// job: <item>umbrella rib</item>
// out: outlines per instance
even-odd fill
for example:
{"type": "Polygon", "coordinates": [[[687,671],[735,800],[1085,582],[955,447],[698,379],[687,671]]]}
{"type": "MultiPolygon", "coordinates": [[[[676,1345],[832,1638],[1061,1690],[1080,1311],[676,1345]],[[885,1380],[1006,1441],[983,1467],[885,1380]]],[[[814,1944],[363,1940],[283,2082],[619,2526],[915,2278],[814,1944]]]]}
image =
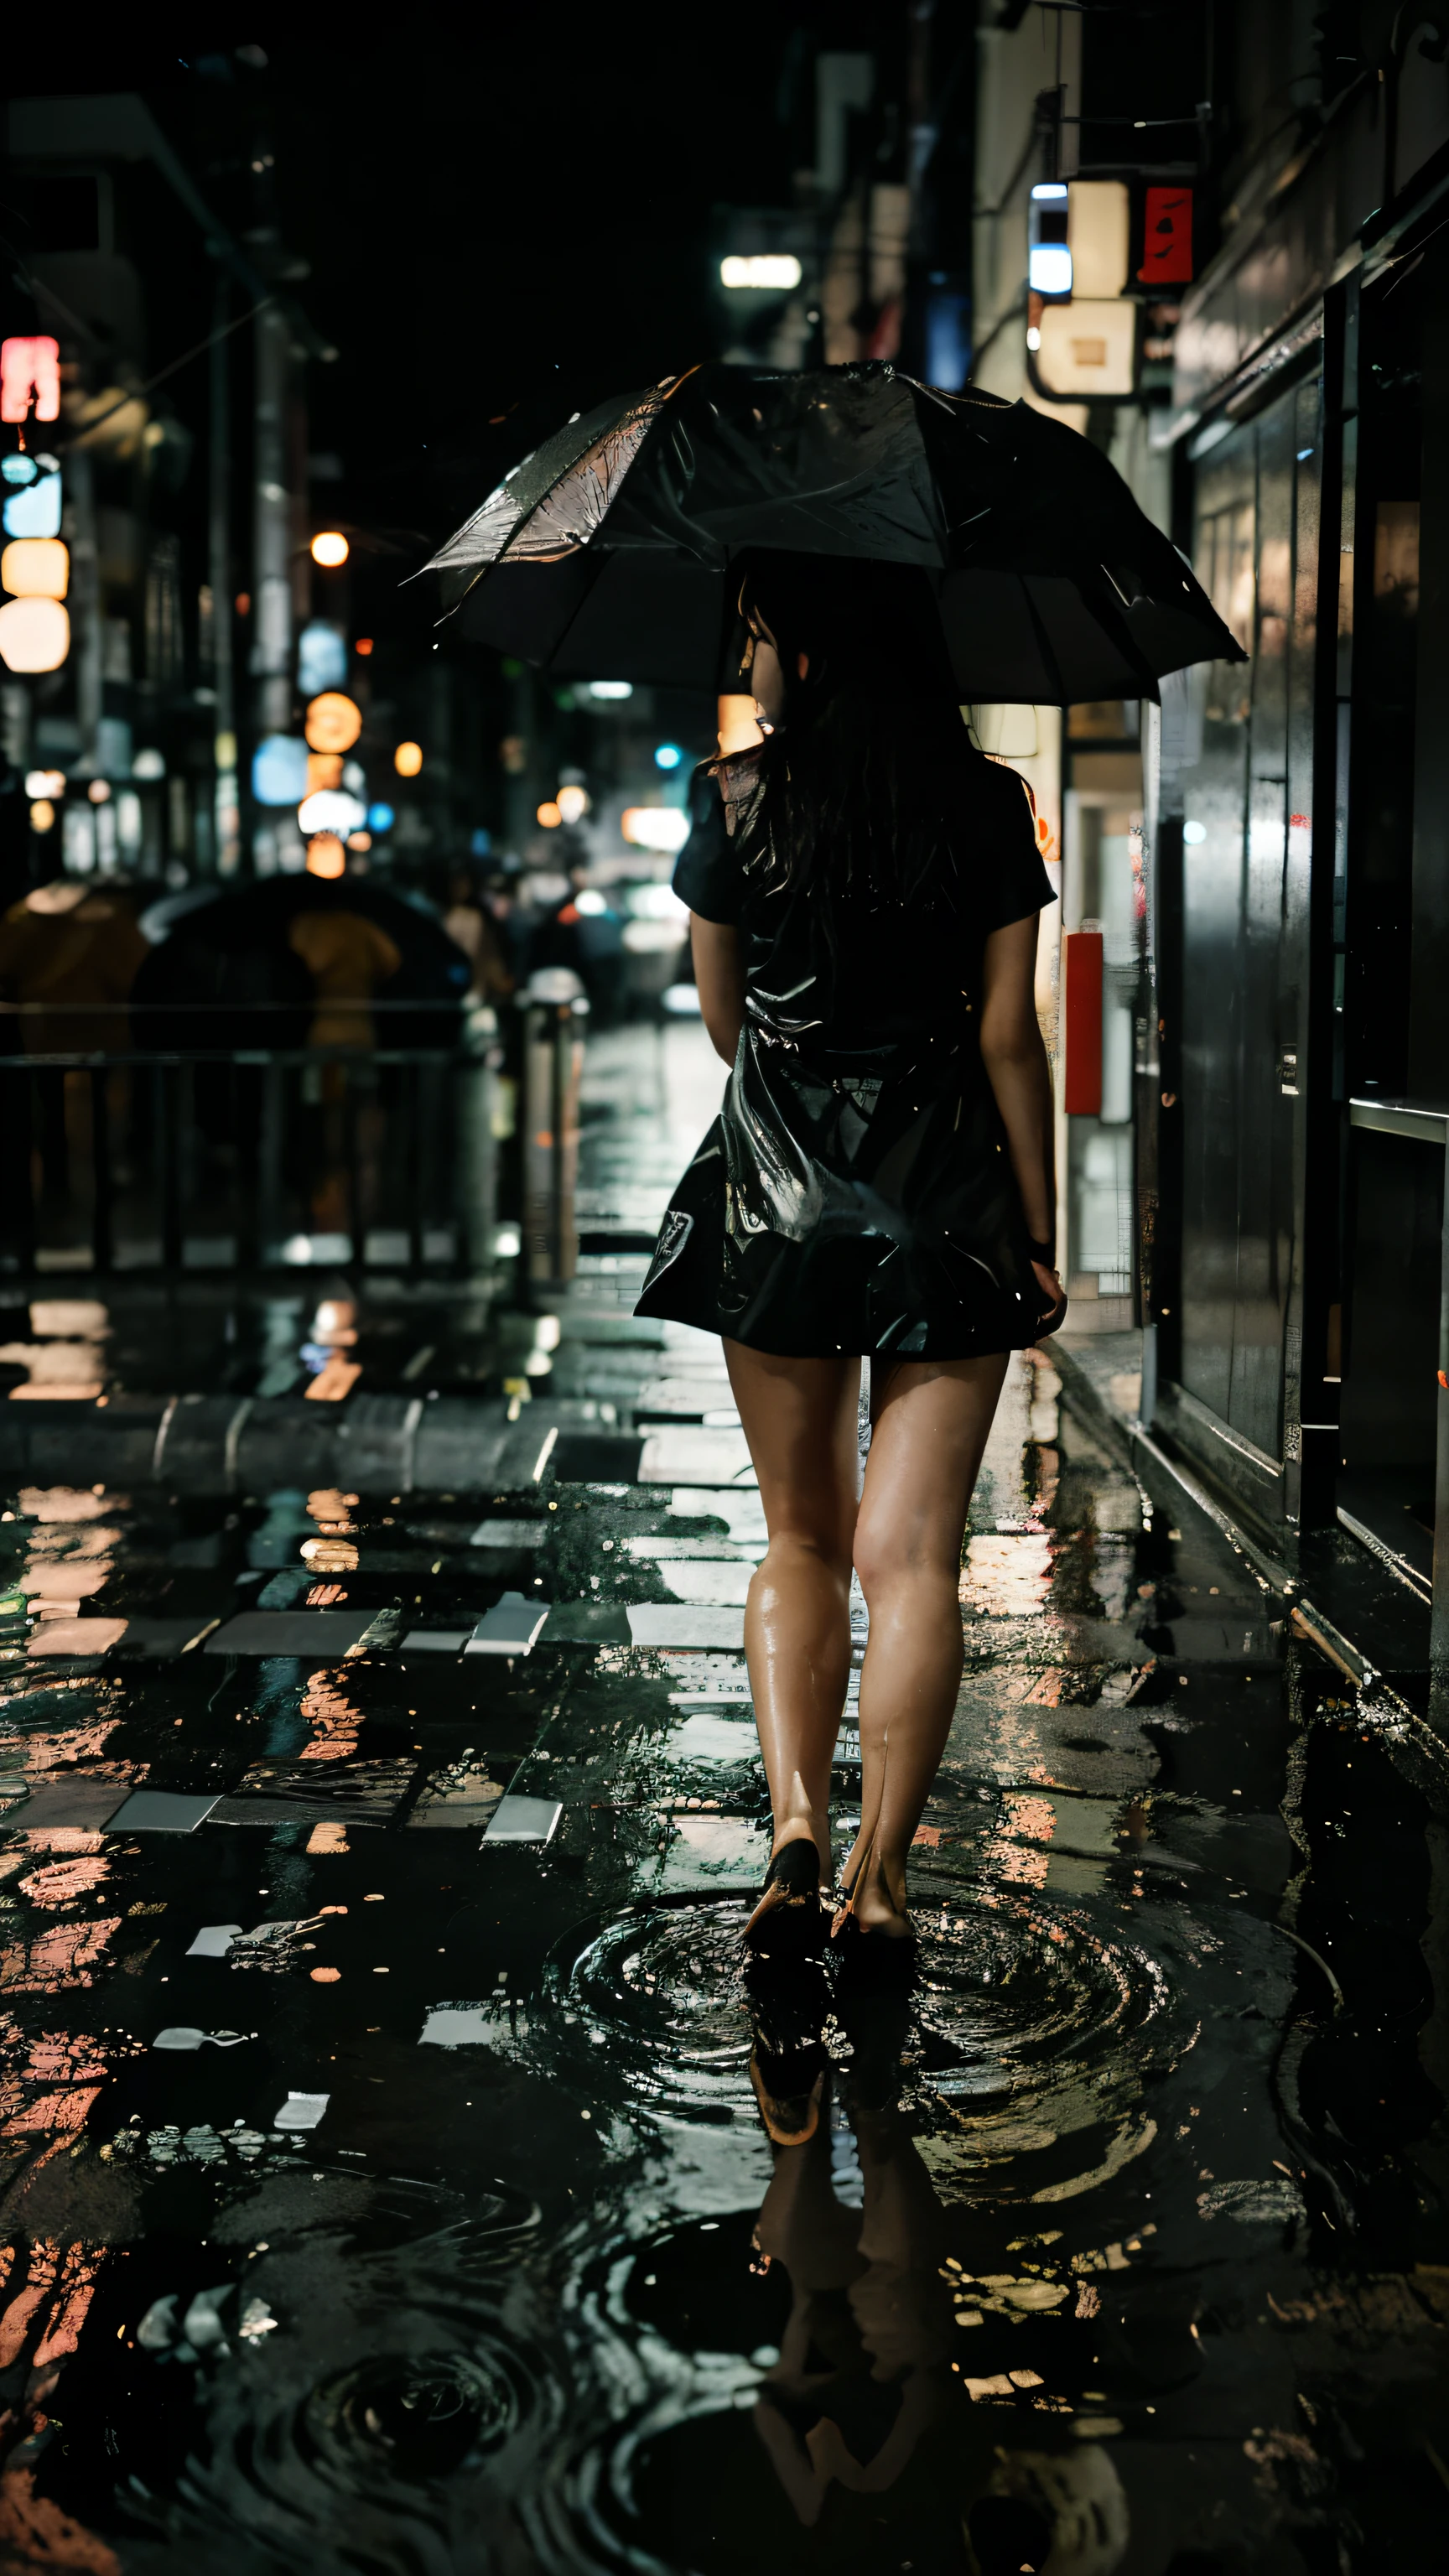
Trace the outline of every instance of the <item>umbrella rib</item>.
{"type": "MultiPolygon", "coordinates": [[[[584,460],[600,442],[596,439],[571,466],[563,470],[518,520],[494,565],[484,569],[495,569],[508,560],[516,541],[569,474],[577,473],[584,460]]],[[[664,385],[651,387],[648,391],[660,397],[655,411],[641,434],[638,445],[620,477],[621,485],[633,471],[645,445],[663,419],[666,404],[698,368],[698,364],[673,379],[666,379],[664,385]]],[[[569,560],[573,553],[585,551],[590,541],[582,538],[574,548],[566,548],[556,560],[569,560]]],[[[611,499],[605,506],[604,517],[612,504],[611,499]]]]}

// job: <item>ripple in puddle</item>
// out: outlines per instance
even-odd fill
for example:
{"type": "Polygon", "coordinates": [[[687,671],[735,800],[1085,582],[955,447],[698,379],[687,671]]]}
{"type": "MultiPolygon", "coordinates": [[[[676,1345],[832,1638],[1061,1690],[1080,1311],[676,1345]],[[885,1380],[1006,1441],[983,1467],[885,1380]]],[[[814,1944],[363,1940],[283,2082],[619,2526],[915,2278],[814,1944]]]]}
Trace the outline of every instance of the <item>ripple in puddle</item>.
{"type": "Polygon", "coordinates": [[[743,2075],[751,2047],[739,1980],[742,1913],[738,1901],[705,1898],[695,1902],[639,1907],[598,1927],[585,1927],[553,1954],[545,1985],[550,2008],[538,2017],[533,2036],[535,2051],[547,2054],[547,2071],[582,2091],[600,2108],[646,2106],[680,2117],[719,2122],[749,2101],[743,2075]]]}
{"type": "Polygon", "coordinates": [[[999,1892],[958,1900],[931,1922],[916,2003],[921,2108],[936,2111],[936,2178],[989,2189],[999,2199],[1065,2200],[1107,2178],[1148,2146],[1157,2131],[1142,2107],[1146,2091],[1177,2065],[1197,2036],[1196,2020],[1159,1956],[1074,1908],[1056,1905],[1037,1890],[1028,1900],[999,1892]]]}
{"type": "Polygon", "coordinates": [[[488,2254],[464,2226],[386,2254],[351,2258],[313,2240],[244,2268],[247,2290],[262,2290],[276,2322],[262,2350],[215,2352],[190,2371],[111,2345],[108,2417],[116,2431],[127,2519],[214,2576],[248,2576],[258,2567],[305,2567],[311,2576],[448,2576],[474,2562],[482,2528],[525,2564],[525,2544],[511,2516],[570,2411],[568,2392],[543,2339],[526,2279],[472,2278],[488,2254]]]}

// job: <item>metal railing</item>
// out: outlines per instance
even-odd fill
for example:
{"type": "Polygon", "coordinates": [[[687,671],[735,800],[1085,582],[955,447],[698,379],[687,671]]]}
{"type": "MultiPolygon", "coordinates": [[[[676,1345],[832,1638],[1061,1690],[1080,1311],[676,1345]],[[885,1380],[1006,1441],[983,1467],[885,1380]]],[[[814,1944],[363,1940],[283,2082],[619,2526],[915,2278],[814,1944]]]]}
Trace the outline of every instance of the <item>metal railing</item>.
{"type": "MultiPolygon", "coordinates": [[[[276,1011],[253,1005],[245,1015],[249,1045],[206,1048],[193,1009],[173,1008],[176,1047],[45,1049],[45,1036],[76,1029],[76,1012],[12,1006],[1,1014],[0,1059],[0,1269],[13,1273],[229,1270],[318,1261],[467,1272],[490,1260],[497,1214],[499,1149],[506,1099],[496,1019],[488,1008],[437,1010],[438,1044],[388,1045],[388,1004],[367,1005],[382,1042],[372,1047],[269,1047],[276,1011]]],[[[427,1036],[428,1004],[406,1003],[408,1037],[427,1036]]],[[[226,1034],[237,1034],[237,1008],[228,1005],[226,1034]]],[[[153,1038],[160,1013],[150,1009],[144,1033],[153,1038]]],[[[116,1039],[125,1041],[124,1014],[115,1012],[116,1039]]]]}

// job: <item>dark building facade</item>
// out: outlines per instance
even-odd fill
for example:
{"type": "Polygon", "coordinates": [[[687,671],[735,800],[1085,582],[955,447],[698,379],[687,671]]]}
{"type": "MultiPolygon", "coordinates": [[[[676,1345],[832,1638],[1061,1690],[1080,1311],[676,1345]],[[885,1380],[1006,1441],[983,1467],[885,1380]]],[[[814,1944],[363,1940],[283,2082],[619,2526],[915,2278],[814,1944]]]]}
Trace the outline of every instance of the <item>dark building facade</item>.
{"type": "Polygon", "coordinates": [[[1427,1588],[1436,1515],[1445,1116],[1449,1085],[1445,942],[1449,887],[1441,678],[1449,664],[1444,576],[1449,186],[1449,22],[1440,11],[1370,9],[1321,12],[1292,52],[1288,22],[1241,9],[1229,23],[1243,149],[1218,177],[1221,247],[1182,305],[1171,410],[1157,432],[1172,448],[1180,535],[1249,662],[1197,671],[1164,692],[1155,824],[1152,957],[1160,1044],[1157,1076],[1140,1084],[1144,1321],[1155,1340],[1157,1416],[1253,1519],[1291,1547],[1294,1531],[1339,1520],[1427,1588]]]}
{"type": "Polygon", "coordinates": [[[1061,730],[1064,930],[1106,930],[1105,1022],[1131,999],[1132,1097],[1061,1121],[1064,1237],[1082,1327],[1141,1334],[1141,1418],[1196,1467],[1243,1521],[1291,1562],[1304,1532],[1347,1529],[1428,1601],[1440,1531],[1439,1603],[1449,1643],[1449,1525],[1444,1160],[1449,1114],[1449,579],[1449,13],[1416,5],[1270,9],[1231,0],[1141,18],[1138,76],[1119,11],[1032,11],[984,0],[977,17],[975,379],[1060,410],[1111,454],[1193,563],[1248,659],[1175,678],[1140,716],[1140,785],[1127,774],[1135,710],[1120,709],[1121,816],[1091,818],[1084,789],[1113,711],[1075,709],[1061,730]],[[1042,182],[1096,183],[1117,173],[1139,212],[1154,175],[1191,197],[1191,274],[1169,290],[1151,287],[1150,244],[1134,235],[1124,295],[1138,305],[1132,387],[1100,400],[1084,375],[1069,396],[1043,379],[1049,345],[1109,355],[1111,307],[1053,337],[1024,274],[1042,182]],[[1125,822],[1141,878],[1133,946],[1113,967],[1105,853],[1125,822]],[[1123,1254],[1109,1263],[1114,1203],[1123,1254]]]}

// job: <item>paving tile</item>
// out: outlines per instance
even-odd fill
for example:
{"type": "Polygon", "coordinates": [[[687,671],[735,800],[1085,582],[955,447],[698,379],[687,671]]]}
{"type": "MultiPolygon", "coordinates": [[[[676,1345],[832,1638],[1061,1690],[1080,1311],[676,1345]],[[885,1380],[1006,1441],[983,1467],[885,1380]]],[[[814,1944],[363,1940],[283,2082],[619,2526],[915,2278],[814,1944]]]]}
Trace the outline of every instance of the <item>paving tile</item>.
{"type": "Polygon", "coordinates": [[[316,1657],[318,1661],[334,1660],[358,1646],[377,1614],[368,1609],[244,1612],[227,1621],[206,1639],[203,1651],[209,1654],[316,1657]]]}
{"type": "Polygon", "coordinates": [[[487,2006],[478,2004],[464,2005],[435,2006],[429,2010],[420,2037],[420,2043],[450,2048],[489,2043],[495,2036],[495,2018],[487,2006]]]}
{"type": "Polygon", "coordinates": [[[627,1610],[623,1604],[585,1600],[556,1605],[550,1612],[540,1641],[546,1646],[568,1643],[629,1643],[631,1636],[627,1610]]]}
{"type": "Polygon", "coordinates": [[[205,1820],[217,1803],[217,1793],[206,1796],[147,1789],[134,1791],[110,1820],[109,1830],[118,1833],[135,1831],[191,1832],[205,1820]]]}
{"type": "Polygon", "coordinates": [[[219,1618],[178,1617],[154,1618],[132,1616],[127,1620],[124,1635],[119,1641],[116,1651],[123,1662],[139,1657],[150,1660],[168,1660],[193,1650],[221,1624],[219,1618]]]}
{"type": "Polygon", "coordinates": [[[629,1605],[628,1618],[632,1642],[639,1647],[692,1648],[743,1648],[744,1613],[742,1608],[662,1604],[629,1605]]]}
{"type": "Polygon", "coordinates": [[[635,1434],[610,1435],[573,1432],[561,1434],[551,1460],[557,1482],[634,1482],[640,1473],[641,1439],[635,1434]]]}
{"type": "Polygon", "coordinates": [[[753,1563],[736,1560],[705,1560],[664,1563],[657,1568],[660,1586],[672,1600],[697,1606],[744,1607],[755,1568],[753,1563]]]}
{"type": "Polygon", "coordinates": [[[279,2129],[293,2131],[310,2130],[318,2126],[325,2115],[330,2101],[330,2094],[289,2091],[284,2102],[275,2113],[273,2125],[279,2129]]]}
{"type": "Polygon", "coordinates": [[[510,1794],[500,1800],[484,1833],[483,1844],[525,1843],[547,1845],[553,1837],[563,1814],[562,1803],[546,1798],[510,1794]]]}
{"type": "Polygon", "coordinates": [[[504,1794],[504,1783],[491,1778],[484,1763],[459,1764],[433,1775],[424,1786],[408,1818],[408,1828],[486,1826],[504,1794]]]}
{"type": "Polygon", "coordinates": [[[211,1812],[213,1822],[237,1825],[344,1821],[350,1826],[385,1826],[412,1785],[416,1766],[404,1759],[377,1759],[333,1764],[319,1761],[253,1766],[233,1793],[220,1799],[211,1812]]]}
{"type": "Polygon", "coordinates": [[[195,2053],[206,2044],[227,2049],[243,2044],[250,2035],[227,2030],[212,2032],[193,2026],[173,2026],[162,2027],[151,2041],[151,2049],[164,2052],[195,2053]]]}
{"type": "Polygon", "coordinates": [[[521,1551],[539,1549],[548,1533],[544,1521],[501,1517],[481,1521],[469,1536],[468,1545],[475,1549],[521,1551]]]}
{"type": "Polygon", "coordinates": [[[32,1782],[27,1799],[9,1808],[0,1819],[0,1830],[102,1829],[131,1794],[128,1783],[64,1777],[32,1782]]]}
{"type": "Polygon", "coordinates": [[[550,1614],[550,1605],[512,1591],[504,1593],[499,1602],[478,1620],[466,1643],[465,1654],[472,1655],[526,1656],[531,1652],[550,1614]]]}
{"type": "Polygon", "coordinates": [[[752,1697],[748,1670],[742,1655],[717,1652],[683,1653],[665,1653],[661,1658],[673,1685],[669,1694],[671,1701],[684,1699],[750,1702],[752,1697]]]}
{"type": "Polygon", "coordinates": [[[703,1815],[688,1815],[672,1819],[673,1830],[655,1882],[660,1892],[715,1889],[744,1892],[758,1887],[769,1857],[769,1836],[750,1822],[738,1818],[703,1815]]]}
{"type": "Polygon", "coordinates": [[[689,1518],[710,1517],[724,1519],[731,1540],[737,1544],[758,1541],[762,1551],[768,1540],[764,1511],[757,1488],[752,1485],[721,1488],[703,1488],[685,1484],[674,1488],[669,1507],[671,1516],[689,1518]]]}
{"type": "Polygon", "coordinates": [[[754,1473],[744,1433],[728,1429],[669,1425],[648,1432],[637,1472],[639,1482],[710,1487],[731,1484],[754,1484],[754,1473]]]}

